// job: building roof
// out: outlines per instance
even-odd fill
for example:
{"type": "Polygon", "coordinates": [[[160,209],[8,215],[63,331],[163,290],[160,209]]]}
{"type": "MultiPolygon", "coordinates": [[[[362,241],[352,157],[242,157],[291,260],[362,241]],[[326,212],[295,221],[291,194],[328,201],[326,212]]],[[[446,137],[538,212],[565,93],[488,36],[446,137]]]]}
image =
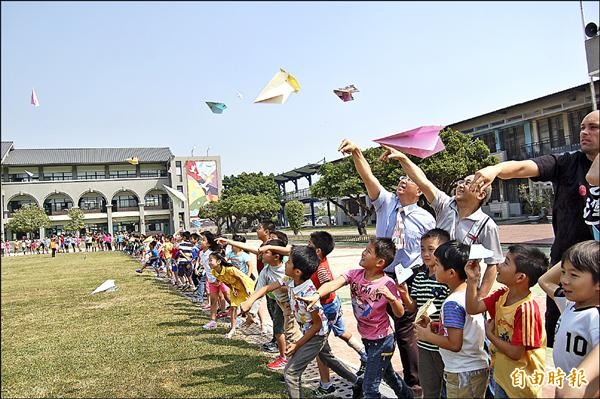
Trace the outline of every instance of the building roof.
{"type": "Polygon", "coordinates": [[[449,124],[447,127],[451,127],[473,121],[478,119],[487,117],[491,116],[495,114],[505,114],[512,109],[516,108],[520,106],[524,106],[538,101],[542,101],[555,96],[571,92],[581,91],[585,92],[589,87],[589,82],[584,84],[580,85],[563,90],[540,97],[520,103],[515,104],[476,116],[460,121],[449,124]]]}
{"type": "MultiPolygon", "coordinates": [[[[57,165],[73,165],[119,163],[127,163],[127,160],[137,156],[139,163],[164,162],[168,162],[173,155],[168,147],[162,148],[76,148],[54,149],[12,149],[2,162],[2,166],[57,165]]],[[[2,153],[4,153],[4,141],[2,144],[2,153]]]]}
{"type": "Polygon", "coordinates": [[[282,173],[274,177],[274,180],[278,183],[283,183],[295,180],[299,178],[309,176],[318,173],[319,167],[320,169],[321,164],[309,164],[302,167],[294,169],[294,170],[282,173]]]}
{"type": "Polygon", "coordinates": [[[8,152],[10,151],[13,146],[13,142],[11,141],[3,141],[1,142],[0,157],[0,161],[3,161],[8,152]]]}

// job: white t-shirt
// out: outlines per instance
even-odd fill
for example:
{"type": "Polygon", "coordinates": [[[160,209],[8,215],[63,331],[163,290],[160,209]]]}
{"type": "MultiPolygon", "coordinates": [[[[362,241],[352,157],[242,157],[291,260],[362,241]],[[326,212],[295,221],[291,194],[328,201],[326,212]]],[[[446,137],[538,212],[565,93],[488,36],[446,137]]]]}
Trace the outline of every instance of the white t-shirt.
{"type": "Polygon", "coordinates": [[[209,257],[212,252],[209,248],[205,251],[201,251],[199,256],[201,264],[204,268],[207,281],[211,283],[216,283],[217,279],[213,274],[212,276],[211,268],[209,264],[209,257]]]}
{"type": "Polygon", "coordinates": [[[555,329],[555,339],[553,352],[553,356],[555,367],[560,367],[564,372],[568,374],[572,368],[577,368],[586,355],[599,343],[599,338],[600,308],[595,306],[578,309],[575,308],[575,302],[570,301],[565,298],[560,287],[555,294],[554,299],[561,313],[555,329]]]}
{"type": "MultiPolygon", "coordinates": [[[[289,281],[287,284],[290,303],[291,308],[294,313],[294,315],[304,334],[312,327],[312,312],[307,311],[307,305],[304,301],[296,300],[294,296],[306,297],[318,292],[313,283],[310,279],[297,286],[295,286],[293,281],[289,281]]],[[[321,321],[321,328],[316,335],[326,336],[328,332],[328,321],[319,300],[313,307],[314,310],[318,310],[321,321]]]]}
{"type": "Polygon", "coordinates": [[[276,301],[284,303],[289,302],[288,292],[285,286],[289,279],[285,274],[285,267],[283,263],[278,266],[273,266],[266,264],[259,274],[255,288],[255,291],[259,289],[272,283],[276,282],[280,283],[283,287],[274,291],[273,291],[276,301]]]}
{"type": "Polygon", "coordinates": [[[439,350],[445,366],[444,369],[447,372],[456,373],[479,370],[488,367],[488,357],[483,348],[485,334],[484,325],[484,319],[482,314],[470,315],[466,312],[465,303],[465,291],[452,292],[443,303],[440,318],[440,330],[444,336],[448,335],[447,328],[457,328],[463,330],[463,343],[460,352],[454,352],[441,348],[439,350]]]}

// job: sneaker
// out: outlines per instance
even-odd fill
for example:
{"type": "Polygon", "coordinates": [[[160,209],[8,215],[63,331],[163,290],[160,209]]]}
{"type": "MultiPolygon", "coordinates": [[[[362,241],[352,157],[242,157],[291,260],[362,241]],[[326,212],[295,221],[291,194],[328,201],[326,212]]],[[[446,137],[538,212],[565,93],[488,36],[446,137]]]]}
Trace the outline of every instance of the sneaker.
{"type": "Polygon", "coordinates": [[[137,272],[135,273],[140,273],[141,275],[142,271],[143,270],[139,269],[134,270],[137,272]]]}
{"type": "Polygon", "coordinates": [[[261,350],[262,350],[269,353],[278,353],[279,351],[278,346],[276,342],[270,342],[266,343],[261,346],[261,350]]]}
{"type": "Polygon", "coordinates": [[[234,336],[235,332],[234,330],[230,330],[229,332],[225,334],[225,338],[230,339],[234,336]]]}
{"type": "Polygon", "coordinates": [[[358,378],[364,374],[366,367],[366,362],[362,361],[361,361],[359,369],[356,374],[358,378]]]}
{"type": "Polygon", "coordinates": [[[218,312],[217,315],[217,319],[225,318],[228,317],[227,313],[225,312],[218,312]]]}
{"type": "Polygon", "coordinates": [[[352,386],[352,399],[361,399],[363,398],[362,385],[363,381],[364,380],[360,379],[352,386]]]}
{"type": "Polygon", "coordinates": [[[217,322],[213,320],[212,320],[203,326],[203,328],[207,330],[212,330],[217,328],[217,322]]]}
{"type": "Polygon", "coordinates": [[[288,361],[280,356],[279,355],[276,359],[269,363],[268,363],[266,367],[271,370],[280,370],[284,369],[288,362],[288,361]]]}
{"type": "Polygon", "coordinates": [[[318,388],[317,389],[313,391],[314,396],[319,397],[327,397],[331,395],[336,391],[336,387],[333,384],[328,387],[330,388],[325,389],[319,384],[318,388]]]}

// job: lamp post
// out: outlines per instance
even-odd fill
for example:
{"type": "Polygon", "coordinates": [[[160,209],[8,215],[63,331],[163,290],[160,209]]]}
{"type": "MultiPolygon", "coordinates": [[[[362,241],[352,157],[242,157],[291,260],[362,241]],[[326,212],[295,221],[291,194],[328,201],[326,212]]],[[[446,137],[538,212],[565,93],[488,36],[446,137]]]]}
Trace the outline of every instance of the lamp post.
{"type": "Polygon", "coordinates": [[[599,76],[599,52],[600,36],[598,36],[598,28],[596,24],[592,22],[586,25],[585,23],[583,11],[583,1],[580,0],[580,8],[581,18],[584,36],[584,42],[586,54],[586,58],[588,67],[588,74],[590,81],[590,87],[593,111],[598,110],[597,106],[594,82],[594,76],[599,76]]]}

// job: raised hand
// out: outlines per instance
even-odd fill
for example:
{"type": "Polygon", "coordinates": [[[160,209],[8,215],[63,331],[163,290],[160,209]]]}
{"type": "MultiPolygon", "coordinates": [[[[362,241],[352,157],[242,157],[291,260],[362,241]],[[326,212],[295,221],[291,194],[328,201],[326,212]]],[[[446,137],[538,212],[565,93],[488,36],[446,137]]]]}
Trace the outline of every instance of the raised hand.
{"type": "Polygon", "coordinates": [[[338,151],[342,152],[344,154],[350,154],[355,151],[359,149],[358,148],[355,143],[354,143],[348,139],[343,139],[338,149],[338,151]]]}
{"type": "Polygon", "coordinates": [[[474,177],[470,185],[469,189],[474,192],[479,191],[483,191],[489,187],[498,175],[499,171],[497,165],[492,165],[477,171],[474,175],[474,177]]]}
{"type": "Polygon", "coordinates": [[[480,276],[480,268],[479,261],[477,260],[469,260],[465,266],[465,271],[468,280],[471,280],[479,282],[480,276]]]}
{"type": "Polygon", "coordinates": [[[306,310],[309,311],[309,312],[313,310],[313,306],[320,300],[320,297],[318,293],[314,293],[309,296],[305,297],[295,296],[294,298],[297,300],[305,302],[307,306],[306,310]]]}
{"type": "Polygon", "coordinates": [[[381,145],[381,147],[385,150],[383,154],[380,156],[380,160],[388,161],[393,159],[398,160],[400,160],[408,157],[405,154],[398,150],[393,148],[386,145],[381,145]]]}

